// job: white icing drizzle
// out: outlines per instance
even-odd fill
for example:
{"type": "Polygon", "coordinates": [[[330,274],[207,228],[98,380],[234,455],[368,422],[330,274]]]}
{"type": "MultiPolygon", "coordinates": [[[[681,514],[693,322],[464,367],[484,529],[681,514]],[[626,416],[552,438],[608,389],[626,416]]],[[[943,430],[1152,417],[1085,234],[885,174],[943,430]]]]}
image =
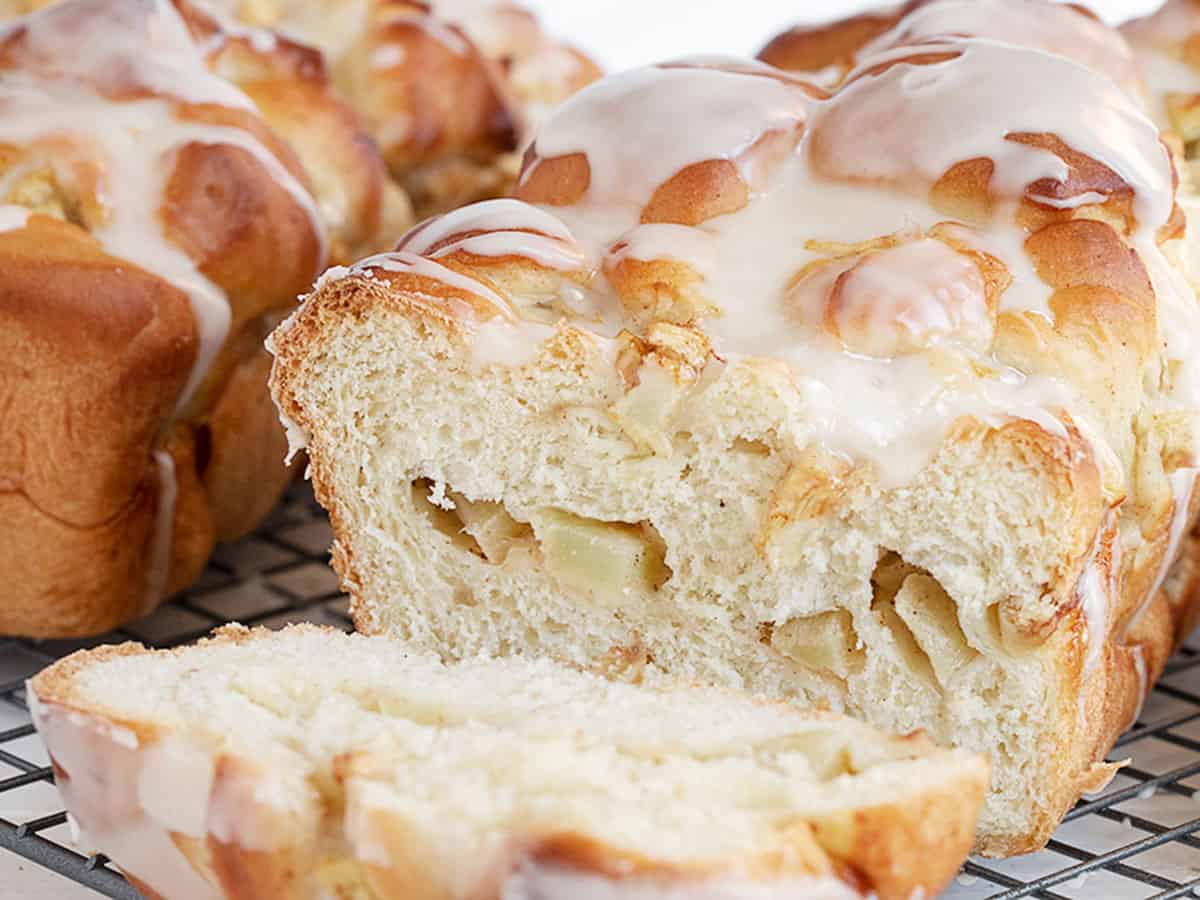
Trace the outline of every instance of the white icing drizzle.
{"type": "Polygon", "coordinates": [[[1200,468],[1180,468],[1168,476],[1172,494],[1173,507],[1166,548],[1152,587],[1139,608],[1131,618],[1128,628],[1132,628],[1140,619],[1161,588],[1177,558],[1183,538],[1190,523],[1188,514],[1192,495],[1197,479],[1200,474],[1200,468]]]}
{"type": "Polygon", "coordinates": [[[1127,730],[1133,727],[1141,717],[1147,699],[1149,687],[1149,676],[1143,647],[1140,643],[1128,647],[1133,660],[1135,673],[1138,680],[1137,703],[1130,719],[1123,730],[1127,730]]]}
{"type": "Polygon", "coordinates": [[[258,53],[271,53],[278,47],[279,34],[265,28],[246,26],[236,20],[228,4],[222,4],[221,0],[198,0],[198,5],[215,21],[219,28],[206,42],[205,50],[217,50],[230,37],[241,39],[247,43],[258,53]]]}
{"type": "Polygon", "coordinates": [[[154,450],[152,456],[157,477],[156,508],[154,527],[151,536],[149,557],[146,569],[146,587],[139,613],[144,614],[151,612],[166,595],[170,575],[174,533],[174,521],[178,490],[175,462],[170,453],[165,450],[154,450]]]}
{"type": "Polygon", "coordinates": [[[370,58],[371,67],[375,69],[387,69],[402,65],[407,57],[407,51],[403,45],[392,43],[381,45],[372,50],[370,58]]]}
{"type": "Polygon", "coordinates": [[[671,224],[644,224],[636,227],[625,233],[610,251],[608,258],[613,265],[627,259],[642,261],[669,260],[688,263],[697,271],[707,275],[713,275],[717,250],[717,238],[710,232],[686,226],[671,224]]]}
{"type": "Polygon", "coordinates": [[[535,360],[541,348],[542,343],[554,334],[554,328],[531,322],[515,323],[496,318],[479,325],[475,330],[470,349],[472,364],[478,368],[493,366],[516,368],[529,364],[535,360]]]}
{"type": "Polygon", "coordinates": [[[1056,198],[1032,193],[1028,194],[1029,199],[1045,206],[1060,210],[1076,209],[1085,206],[1095,204],[1103,204],[1108,199],[1105,195],[1098,192],[1084,192],[1073,196],[1064,198],[1056,198]]]}
{"type": "Polygon", "coordinates": [[[1121,545],[1118,535],[1118,516],[1110,509],[1098,531],[1084,568],[1076,585],[1076,592],[1086,628],[1086,651],[1082,670],[1085,675],[1093,671],[1099,662],[1108,636],[1112,611],[1116,608],[1120,594],[1121,545]]]}
{"type": "Polygon", "coordinates": [[[323,225],[312,197],[278,159],[254,137],[241,129],[179,120],[173,99],[124,99],[104,93],[136,85],[177,100],[253,110],[253,104],[238,88],[207,71],[200,48],[193,42],[177,12],[164,0],[153,0],[153,4],[97,4],[84,0],[50,7],[8,26],[8,33],[24,29],[19,68],[0,72],[0,141],[22,144],[64,139],[101,163],[102,195],[108,220],[90,229],[106,250],[164,278],[188,294],[196,321],[199,341],[196,360],[177,407],[183,409],[207,374],[226,337],[230,322],[230,306],[222,291],[199,272],[193,260],[164,237],[159,217],[165,187],[178,150],[190,144],[230,145],[248,152],[309,216],[315,236],[324,241],[323,225]]]}
{"type": "Polygon", "coordinates": [[[223,894],[196,872],[170,837],[171,825],[193,827],[204,809],[184,808],[190,802],[208,801],[202,785],[194,784],[182,791],[178,777],[165,784],[163,766],[155,767],[134,733],[53,704],[41,703],[32,689],[27,692],[33,722],[53,755],[54,761],[68,776],[55,781],[79,827],[81,845],[104,852],[125,871],[164,896],[180,900],[221,900],[223,894]],[[156,798],[150,807],[170,817],[164,823],[142,804],[147,798],[156,798]]]}
{"type": "Polygon", "coordinates": [[[461,301],[451,297],[440,296],[437,301],[447,305],[461,321],[473,323],[470,351],[472,365],[480,368],[497,365],[512,367],[524,365],[536,358],[541,346],[556,330],[552,327],[516,318],[509,303],[485,285],[454,270],[407,250],[399,250],[370,257],[356,264],[348,271],[348,275],[369,275],[373,269],[414,274],[472,294],[490,302],[493,306],[492,315],[484,317],[481,323],[477,312],[464,309],[461,301]]]}
{"type": "Polygon", "coordinates": [[[281,410],[276,400],[275,405],[279,420],[285,431],[288,447],[284,460],[284,466],[290,466],[297,455],[307,449],[309,444],[309,435],[298,423],[281,410]]]}
{"type": "Polygon", "coordinates": [[[1133,52],[1116,30],[1070,6],[1048,3],[1043,0],[939,0],[920,6],[908,13],[894,29],[877,38],[862,50],[859,56],[868,56],[883,49],[946,36],[960,36],[985,38],[1044,51],[1065,57],[1108,75],[1132,96],[1138,96],[1140,87],[1133,52]]]}
{"type": "Polygon", "coordinates": [[[24,207],[9,204],[0,204],[0,233],[24,229],[32,212],[24,207]]]}
{"type": "MultiPolygon", "coordinates": [[[[991,377],[946,375],[943,366],[922,357],[869,360],[848,356],[813,329],[799,327],[787,308],[785,286],[801,267],[820,257],[802,243],[807,238],[851,244],[890,234],[922,232],[942,219],[923,198],[906,191],[914,177],[927,187],[956,162],[982,156],[995,158],[1003,199],[1014,205],[1032,181],[1067,176],[1065,164],[1051,153],[1004,140],[1009,132],[1049,132],[1112,168],[1137,190],[1140,231],[1151,236],[1171,213],[1171,163],[1152,124],[1114,83],[1067,59],[985,41],[953,40],[937,45],[955,57],[932,67],[899,63],[881,75],[865,75],[828,101],[813,100],[793,85],[743,71],[732,73],[682,68],[645,70],[607,79],[565,104],[545,125],[534,144],[540,159],[586,152],[591,172],[590,190],[579,204],[554,209],[588,251],[627,239],[654,189],[684,167],[708,159],[735,159],[767,131],[793,127],[810,117],[809,130],[797,153],[783,162],[745,209],[692,228],[663,229],[653,233],[652,251],[637,249],[636,255],[684,260],[707,276],[702,292],[726,311],[703,326],[725,358],[772,357],[789,360],[813,404],[814,440],[876,462],[882,482],[894,484],[909,478],[937,446],[950,422],[961,414],[999,423],[1013,416],[1058,423],[1064,406],[1077,420],[1084,417],[1072,388],[1056,378],[1026,376],[988,363],[991,377]],[[894,191],[818,176],[811,169],[814,137],[845,109],[850,113],[824,135],[837,150],[832,175],[894,177],[907,189],[894,191]],[[631,120],[646,141],[614,140],[631,120]],[[1029,92],[1047,97],[1029,104],[1014,79],[1029,79],[1029,92]],[[740,101],[735,114],[726,110],[732,96],[740,101]],[[697,141],[670,139],[694,131],[697,141]],[[1053,93],[1031,87],[1055,83],[1053,93]],[[713,128],[689,127],[697,119],[713,128]]],[[[959,227],[956,235],[1008,263],[1014,282],[1000,300],[1004,310],[1031,310],[1049,316],[1050,287],[1039,279],[1023,246],[1026,234],[1001,212],[987,229],[959,227]]],[[[890,51],[888,57],[901,58],[912,51],[890,51]]]]}
{"type": "Polygon", "coordinates": [[[409,273],[419,277],[427,278],[472,294],[488,301],[495,307],[493,317],[511,318],[512,314],[508,303],[487,286],[476,280],[434,261],[405,250],[374,255],[356,263],[348,270],[347,275],[369,275],[372,269],[380,269],[385,271],[409,273]]]}
{"type": "Polygon", "coordinates": [[[818,278],[799,283],[788,295],[796,299],[803,314],[815,329],[831,325],[847,349],[877,357],[889,357],[935,347],[950,342],[986,347],[991,343],[993,324],[982,273],[969,258],[937,240],[920,239],[861,257],[852,257],[843,265],[828,265],[818,278]]]}
{"type": "Polygon", "coordinates": [[[497,199],[472,205],[418,224],[398,242],[397,249],[437,258],[458,252],[488,257],[519,256],[546,267],[564,271],[578,270],[588,264],[585,255],[561,220],[537,208],[513,199],[497,199]],[[512,222],[521,222],[521,228],[509,227],[512,222]]]}

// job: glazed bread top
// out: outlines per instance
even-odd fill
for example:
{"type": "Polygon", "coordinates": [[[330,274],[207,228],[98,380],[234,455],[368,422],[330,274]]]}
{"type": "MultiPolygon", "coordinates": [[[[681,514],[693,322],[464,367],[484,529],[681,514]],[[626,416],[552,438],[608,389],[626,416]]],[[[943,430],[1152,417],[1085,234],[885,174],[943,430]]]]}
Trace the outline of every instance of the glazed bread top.
{"type": "Polygon", "coordinates": [[[880,481],[901,482],[942,439],[957,416],[1031,416],[1051,429],[1087,426],[1103,460],[1127,459],[1129,417],[1150,400],[1191,408],[1197,387],[1188,327],[1196,304],[1160,246],[1179,232],[1172,162],[1151,121],[1107,79],[1059,57],[990,42],[949,38],[875,56],[833,96],[764,65],[712,61],[659,66],[612,77],[578,95],[546,122],[527,156],[517,200],[481,204],[420,225],[401,241],[396,254],[360,262],[355,269],[461,270],[452,285],[475,296],[477,318],[507,323],[503,341],[482,342],[481,353],[533,354],[557,317],[600,333],[664,322],[693,326],[721,355],[786,361],[812,381],[812,435],[838,451],[873,462],[880,481]],[[1045,102],[1031,105],[1008,90],[1014,79],[1059,86],[1045,102]],[[546,279],[545,297],[507,288],[546,279]],[[1148,366],[1159,375],[1147,397],[1141,375],[1148,366]]]}
{"type": "MultiPolygon", "coordinates": [[[[833,484],[902,489],[962,427],[1025,422],[1046,456],[1074,469],[1079,554],[1086,556],[1106,510],[1120,508],[1123,547],[1135,553],[1149,543],[1171,560],[1186,517],[1194,475],[1198,394],[1196,296],[1174,262],[1184,235],[1171,156],[1137,100],[1107,76],[1067,58],[991,39],[926,35],[906,46],[902,22],[880,50],[863,59],[832,93],[763,64],[712,59],[667,64],[614,76],[584,90],[546,119],[526,157],[518,198],[470,207],[422,224],[402,240],[396,251],[326,275],[322,287],[344,278],[380,280],[428,305],[463,335],[470,364],[520,366],[567,345],[554,334],[608,349],[620,369],[623,329],[655,350],[623,374],[646,397],[698,376],[709,364],[740,366],[781,418],[759,424],[816,453],[833,484]]],[[[1103,597],[1110,579],[1097,577],[1079,599],[1092,617],[1126,615],[1103,597]]],[[[1061,579],[1057,604],[1029,599],[1037,617],[1073,600],[1075,579],[1061,579]]],[[[1119,548],[1093,555],[1106,572],[1120,570],[1119,548]]],[[[1156,583],[1138,587],[1130,615],[1158,589],[1156,583]]],[[[627,433],[639,410],[632,401],[621,409],[627,433]]]]}

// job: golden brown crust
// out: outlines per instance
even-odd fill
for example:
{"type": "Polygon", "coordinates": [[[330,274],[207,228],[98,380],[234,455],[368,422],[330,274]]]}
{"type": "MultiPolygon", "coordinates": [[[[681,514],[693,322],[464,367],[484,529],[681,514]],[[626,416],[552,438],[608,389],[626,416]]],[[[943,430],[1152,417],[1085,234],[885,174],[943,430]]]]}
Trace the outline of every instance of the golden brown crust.
{"type": "Polygon", "coordinates": [[[0,399],[8,425],[0,436],[0,505],[11,550],[0,567],[11,588],[0,610],[0,632],[44,635],[95,633],[138,613],[145,591],[145,558],[153,541],[158,479],[149,453],[186,380],[195,350],[194,326],[186,297],[172,286],[104,253],[92,238],[73,225],[34,215],[25,229],[0,234],[0,314],[5,363],[0,366],[0,399]]]}

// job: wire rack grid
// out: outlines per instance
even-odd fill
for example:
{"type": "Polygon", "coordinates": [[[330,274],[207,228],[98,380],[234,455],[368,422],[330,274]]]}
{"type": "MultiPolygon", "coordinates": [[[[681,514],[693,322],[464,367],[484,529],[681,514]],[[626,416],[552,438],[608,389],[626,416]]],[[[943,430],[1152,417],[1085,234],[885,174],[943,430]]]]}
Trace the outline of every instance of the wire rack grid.
{"type": "MultiPolygon", "coordinates": [[[[347,604],[328,565],[329,526],[306,485],[296,485],[266,523],[248,539],[219,549],[199,583],[149,617],[89,641],[31,641],[0,638],[0,852],[9,851],[113,899],[134,900],[140,896],[102,856],[86,856],[75,849],[45,751],[31,725],[24,695],[24,680],[53,660],[84,646],[131,640],[162,648],[189,641],[230,620],[275,627],[302,620],[350,628],[347,604]]],[[[1068,816],[1045,851],[1007,861],[969,860],[945,896],[949,900],[1014,900],[1020,898],[1142,900],[1200,896],[1200,632],[1172,660],[1133,728],[1120,739],[1110,758],[1132,760],[1101,795],[1081,801],[1068,816]]],[[[14,897],[0,881],[0,898],[14,897]]]]}

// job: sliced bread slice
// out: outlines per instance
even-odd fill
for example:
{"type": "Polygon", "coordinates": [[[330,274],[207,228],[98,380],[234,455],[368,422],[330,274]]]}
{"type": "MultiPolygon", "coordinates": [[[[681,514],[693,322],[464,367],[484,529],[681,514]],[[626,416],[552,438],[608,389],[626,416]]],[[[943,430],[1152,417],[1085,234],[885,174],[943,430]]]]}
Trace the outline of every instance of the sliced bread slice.
{"type": "Polygon", "coordinates": [[[849,718],[758,701],[726,690],[686,687],[657,689],[607,680],[542,659],[471,660],[449,665],[392,641],[301,625],[277,632],[229,626],[197,645],[164,652],[129,644],[77,653],[39,674],[30,682],[30,701],[65,800],[90,849],[105,852],[151,898],[405,898],[628,898],[905,897],[934,893],[952,877],[971,845],[988,778],[987,762],[967,752],[938,749],[921,734],[893,738],[849,718]]]}

